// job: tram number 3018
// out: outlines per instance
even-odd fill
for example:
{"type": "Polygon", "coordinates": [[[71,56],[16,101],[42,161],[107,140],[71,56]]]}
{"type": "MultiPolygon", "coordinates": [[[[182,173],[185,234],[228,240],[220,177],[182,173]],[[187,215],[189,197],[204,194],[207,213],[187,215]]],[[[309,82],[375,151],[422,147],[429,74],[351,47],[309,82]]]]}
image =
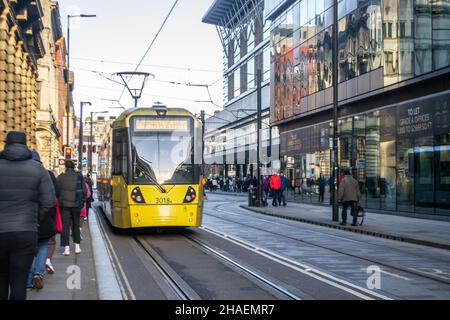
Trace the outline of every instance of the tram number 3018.
{"type": "Polygon", "coordinates": [[[172,200],[171,202],[170,198],[156,198],[156,202],[155,200],[156,204],[164,205],[162,204],[167,205],[172,204],[172,200]]]}

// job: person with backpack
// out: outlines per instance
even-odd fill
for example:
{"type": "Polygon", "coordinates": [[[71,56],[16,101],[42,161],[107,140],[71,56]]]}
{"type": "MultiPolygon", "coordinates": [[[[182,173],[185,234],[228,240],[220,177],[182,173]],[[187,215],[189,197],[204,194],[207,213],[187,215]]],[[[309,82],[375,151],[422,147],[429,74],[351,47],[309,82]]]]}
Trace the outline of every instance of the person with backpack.
{"type": "Polygon", "coordinates": [[[70,256],[70,229],[72,228],[73,239],[75,246],[75,254],[81,254],[82,251],[80,247],[81,238],[80,231],[80,220],[81,210],[87,198],[87,192],[83,177],[81,173],[75,172],[75,166],[73,162],[68,159],[65,164],[67,172],[60,175],[57,179],[60,195],[59,202],[63,226],[63,230],[61,236],[61,245],[64,249],[63,256],[70,256]]]}

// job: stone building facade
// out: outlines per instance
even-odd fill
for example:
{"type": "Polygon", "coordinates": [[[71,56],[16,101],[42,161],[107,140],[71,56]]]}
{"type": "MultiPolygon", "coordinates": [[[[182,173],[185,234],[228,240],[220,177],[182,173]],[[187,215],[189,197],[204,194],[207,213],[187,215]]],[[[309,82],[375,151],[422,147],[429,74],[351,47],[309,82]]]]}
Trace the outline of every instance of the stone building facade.
{"type": "Polygon", "coordinates": [[[37,142],[37,149],[41,156],[42,161],[46,168],[54,170],[59,167],[59,160],[63,146],[61,137],[62,137],[64,121],[63,120],[67,98],[67,85],[64,80],[65,60],[65,43],[62,30],[58,3],[50,0],[41,0],[44,13],[42,20],[44,28],[41,35],[45,46],[45,54],[43,58],[38,61],[40,92],[39,107],[37,111],[37,130],[36,134],[37,142]]]}
{"type": "Polygon", "coordinates": [[[42,20],[43,11],[40,1],[16,1],[0,0],[0,149],[3,149],[7,132],[11,130],[20,130],[26,132],[29,147],[36,148],[36,113],[39,103],[38,99],[39,95],[37,60],[43,57],[45,51],[41,35],[43,28],[42,20]]]}

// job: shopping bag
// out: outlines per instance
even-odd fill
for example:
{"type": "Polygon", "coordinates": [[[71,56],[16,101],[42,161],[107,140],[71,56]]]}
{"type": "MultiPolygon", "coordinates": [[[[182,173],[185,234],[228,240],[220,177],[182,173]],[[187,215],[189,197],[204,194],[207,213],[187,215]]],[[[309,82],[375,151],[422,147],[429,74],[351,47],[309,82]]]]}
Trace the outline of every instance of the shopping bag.
{"type": "Polygon", "coordinates": [[[56,232],[59,234],[61,234],[63,229],[61,215],[60,211],[59,202],[57,198],[56,200],[55,217],[56,232]]]}

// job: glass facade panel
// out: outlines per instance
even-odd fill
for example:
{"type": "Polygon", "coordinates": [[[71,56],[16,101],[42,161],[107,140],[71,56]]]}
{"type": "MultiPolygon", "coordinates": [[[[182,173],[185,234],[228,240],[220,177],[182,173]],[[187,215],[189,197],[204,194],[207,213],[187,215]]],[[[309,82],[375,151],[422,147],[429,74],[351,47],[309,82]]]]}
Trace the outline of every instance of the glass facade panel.
{"type": "Polygon", "coordinates": [[[317,92],[317,60],[316,62],[317,54],[317,44],[316,37],[315,37],[308,39],[308,77],[309,91],[308,89],[309,94],[313,94],[313,93],[317,92]]]}
{"type": "Polygon", "coordinates": [[[415,46],[415,75],[417,76],[432,71],[432,65],[433,61],[432,52],[432,15],[431,4],[432,0],[415,0],[414,4],[415,46]]]}
{"type": "Polygon", "coordinates": [[[399,71],[399,80],[405,80],[414,77],[414,11],[413,0],[398,0],[398,13],[399,35],[398,49],[399,71]]]}
{"type": "MultiPolygon", "coordinates": [[[[397,197],[396,186],[396,134],[395,130],[396,126],[396,115],[394,107],[387,109],[379,110],[380,142],[379,150],[380,158],[380,166],[379,173],[380,171],[379,191],[381,203],[381,209],[386,210],[396,210],[397,197]]],[[[370,116],[367,121],[369,122],[370,116]]]]}
{"type": "Polygon", "coordinates": [[[344,19],[339,20],[338,25],[338,66],[339,71],[338,78],[338,82],[340,83],[348,79],[348,62],[347,58],[348,54],[347,49],[348,51],[347,42],[347,18],[342,18],[344,19]]]}
{"type": "Polygon", "coordinates": [[[443,0],[439,1],[434,1],[432,4],[432,24],[433,54],[433,66],[435,70],[446,67],[450,65],[450,0],[443,0]]]}
{"type": "Polygon", "coordinates": [[[430,214],[434,213],[434,185],[435,187],[434,178],[434,147],[433,136],[427,136],[423,137],[417,138],[415,140],[414,156],[415,170],[414,174],[415,178],[415,200],[416,212],[421,213],[426,213],[430,214]]]}
{"type": "Polygon", "coordinates": [[[303,42],[298,50],[300,51],[300,62],[299,66],[300,74],[300,97],[302,98],[307,96],[308,95],[309,87],[309,81],[308,83],[309,77],[309,61],[308,48],[308,44],[307,42],[303,42]]]}
{"type": "MultiPolygon", "coordinates": [[[[399,211],[414,214],[439,215],[450,215],[450,90],[440,94],[344,118],[339,120],[339,165],[341,169],[350,168],[360,187],[362,196],[361,204],[369,209],[399,211]]],[[[329,143],[332,132],[331,123],[321,123],[316,125],[282,133],[280,149],[285,161],[286,174],[292,177],[291,182],[294,187],[291,197],[299,201],[314,202],[318,201],[318,196],[314,181],[322,174],[328,179],[330,175],[330,154],[329,143]]]]}
{"type": "Polygon", "coordinates": [[[436,136],[435,145],[435,158],[436,168],[435,172],[436,180],[435,190],[436,208],[436,214],[445,214],[450,215],[450,132],[448,133],[440,134],[436,136]]]}
{"type": "MultiPolygon", "coordinates": [[[[339,96],[342,100],[359,95],[446,67],[450,67],[450,0],[439,1],[425,0],[343,0],[338,2],[338,83],[365,76],[360,82],[351,81],[341,87],[343,91],[339,96]]],[[[293,48],[294,66],[298,66],[301,98],[313,95],[332,86],[332,34],[333,12],[332,1],[297,0],[293,3],[289,10],[274,21],[271,26],[273,59],[284,62],[284,55],[293,48]],[[280,44],[275,38],[284,38],[280,44]]],[[[308,99],[307,106],[309,111],[320,108],[329,103],[330,98],[324,99],[320,97],[308,99]]],[[[277,88],[277,78],[271,80],[273,91],[277,88]]],[[[278,121],[285,119],[287,114],[283,113],[278,121]]],[[[271,106],[276,107],[273,100],[271,106]]]]}
{"type": "Polygon", "coordinates": [[[369,56],[370,35],[369,24],[369,19],[368,8],[371,1],[362,1],[356,16],[357,20],[356,26],[357,28],[357,37],[358,41],[357,50],[357,71],[358,75],[364,74],[370,71],[369,56]]]}

